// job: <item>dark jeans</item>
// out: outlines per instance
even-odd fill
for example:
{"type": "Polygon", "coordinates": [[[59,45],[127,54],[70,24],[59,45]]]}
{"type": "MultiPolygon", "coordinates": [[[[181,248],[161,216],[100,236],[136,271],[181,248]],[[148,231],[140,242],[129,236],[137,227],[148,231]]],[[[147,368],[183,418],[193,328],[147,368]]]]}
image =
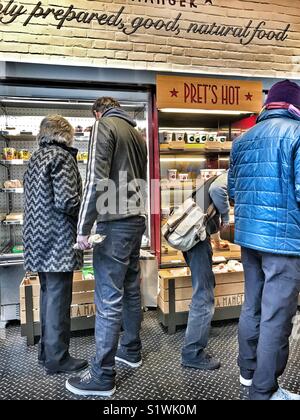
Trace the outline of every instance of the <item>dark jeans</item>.
{"type": "Polygon", "coordinates": [[[93,360],[91,372],[94,379],[102,384],[110,386],[114,384],[115,372],[115,357],[118,347],[121,325],[123,326],[124,332],[120,342],[123,353],[136,357],[140,357],[141,349],[140,331],[142,318],[140,284],[140,252],[142,237],[145,230],[145,217],[133,217],[128,219],[98,224],[97,233],[107,236],[103,243],[94,248],[94,267],[96,283],[95,297],[96,309],[96,326],[95,330],[96,348],[96,355],[93,360]]]}
{"type": "Polygon", "coordinates": [[[72,294],[73,272],[67,272],[65,273],[39,273],[41,289],[40,313],[41,321],[41,338],[39,355],[39,359],[45,362],[45,368],[56,370],[60,365],[69,355],[70,331],[71,324],[70,315],[70,309],[72,298],[72,294]]]}
{"type": "Polygon", "coordinates": [[[244,266],[246,287],[245,300],[240,320],[239,331],[239,342],[240,346],[239,365],[241,369],[241,374],[247,379],[253,378],[253,385],[250,391],[250,399],[255,400],[268,400],[278,389],[278,378],[284,373],[289,357],[289,338],[293,329],[292,321],[297,311],[298,298],[300,290],[300,258],[265,253],[243,248],[242,253],[242,261],[244,266]]]}
{"type": "Polygon", "coordinates": [[[212,256],[213,254],[210,240],[209,238],[204,241],[199,243],[184,255],[187,263],[191,269],[192,277],[193,295],[190,310],[184,345],[182,353],[182,358],[183,362],[191,362],[199,360],[203,351],[207,347],[211,326],[211,322],[214,315],[214,296],[215,278],[212,269],[212,256]]]}

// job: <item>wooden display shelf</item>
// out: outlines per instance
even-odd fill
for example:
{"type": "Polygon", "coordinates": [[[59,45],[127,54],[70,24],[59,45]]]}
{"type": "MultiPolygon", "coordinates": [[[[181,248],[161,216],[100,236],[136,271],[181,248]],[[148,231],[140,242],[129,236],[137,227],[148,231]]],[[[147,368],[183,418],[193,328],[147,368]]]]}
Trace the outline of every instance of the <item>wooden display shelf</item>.
{"type": "MultiPolygon", "coordinates": [[[[180,263],[185,264],[185,260],[182,253],[175,250],[170,249],[170,253],[169,251],[168,254],[163,254],[161,258],[161,264],[164,265],[168,265],[180,263]]],[[[223,257],[227,260],[240,260],[241,258],[241,251],[240,247],[234,246],[232,250],[225,251],[223,250],[214,250],[213,258],[214,257],[223,257]]]]}
{"type": "MultiPolygon", "coordinates": [[[[186,320],[191,302],[193,290],[192,288],[191,273],[188,268],[172,269],[160,270],[159,275],[159,283],[160,291],[158,299],[158,304],[160,312],[160,319],[163,325],[167,327],[170,334],[175,333],[177,325],[184,325],[184,320],[186,320]]],[[[221,317],[234,318],[239,315],[239,311],[244,301],[244,272],[231,272],[227,273],[215,273],[216,282],[215,295],[216,311],[222,310],[223,314],[225,310],[228,310],[227,315],[221,317]]],[[[220,314],[216,313],[216,319],[220,319],[220,314]]]]}
{"type": "Polygon", "coordinates": [[[183,142],[171,142],[167,144],[160,144],[160,152],[163,154],[177,153],[180,152],[182,153],[187,152],[216,153],[230,153],[232,146],[232,142],[227,141],[223,143],[217,142],[210,142],[198,144],[187,144],[183,142]]]}
{"type": "MultiPolygon", "coordinates": [[[[74,272],[73,283],[72,305],[71,309],[72,317],[76,317],[78,312],[78,306],[89,304],[94,305],[94,298],[95,280],[83,280],[82,272],[74,272]]],[[[30,286],[32,291],[33,313],[33,318],[34,322],[40,322],[40,316],[39,312],[40,308],[40,285],[38,277],[34,275],[23,280],[20,286],[20,310],[21,324],[26,324],[26,308],[25,289],[30,286]]],[[[83,312],[79,308],[79,313],[83,312]]]]}
{"type": "MultiPolygon", "coordinates": [[[[28,345],[33,345],[35,342],[35,337],[40,334],[40,285],[37,275],[32,275],[32,276],[24,278],[20,286],[20,315],[22,336],[26,336],[28,345]]],[[[86,329],[94,327],[94,319],[96,311],[94,301],[95,280],[83,280],[82,272],[79,271],[74,273],[73,282],[73,290],[71,310],[72,327],[72,331],[86,329]]]]}

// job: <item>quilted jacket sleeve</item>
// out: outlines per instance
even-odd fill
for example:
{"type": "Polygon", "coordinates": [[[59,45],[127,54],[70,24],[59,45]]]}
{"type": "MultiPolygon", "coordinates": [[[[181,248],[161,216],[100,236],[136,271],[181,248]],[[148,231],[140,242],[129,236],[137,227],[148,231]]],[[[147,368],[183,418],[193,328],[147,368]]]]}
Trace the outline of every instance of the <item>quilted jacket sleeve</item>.
{"type": "Polygon", "coordinates": [[[78,179],[80,175],[73,157],[70,155],[66,158],[64,154],[59,154],[56,158],[52,166],[51,174],[54,198],[54,206],[59,212],[67,214],[71,216],[77,216],[79,211],[81,199],[81,192],[79,187],[80,183],[78,179]]]}
{"type": "Polygon", "coordinates": [[[299,204],[300,202],[300,137],[299,139],[296,146],[294,154],[295,158],[294,165],[295,187],[296,199],[299,204]]]}
{"type": "Polygon", "coordinates": [[[110,175],[112,160],[114,152],[114,139],[108,124],[103,120],[95,123],[90,141],[89,150],[89,156],[86,180],[81,208],[79,216],[78,231],[78,235],[90,235],[92,229],[98,215],[97,208],[97,200],[99,195],[100,183],[103,183],[103,187],[107,184],[110,175]]]}
{"type": "Polygon", "coordinates": [[[235,169],[235,157],[236,159],[235,153],[236,155],[235,148],[236,142],[233,143],[233,145],[230,160],[230,168],[228,174],[228,191],[230,199],[234,201],[235,197],[235,184],[236,180],[235,169]]]}

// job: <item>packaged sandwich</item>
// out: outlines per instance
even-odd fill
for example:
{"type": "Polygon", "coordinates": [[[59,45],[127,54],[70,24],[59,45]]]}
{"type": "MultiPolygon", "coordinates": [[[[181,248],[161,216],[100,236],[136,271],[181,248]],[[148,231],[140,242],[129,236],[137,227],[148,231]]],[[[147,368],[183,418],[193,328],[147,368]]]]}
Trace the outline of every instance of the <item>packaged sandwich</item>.
{"type": "Polygon", "coordinates": [[[4,160],[8,160],[9,161],[13,160],[17,158],[17,153],[16,149],[12,148],[4,148],[2,153],[3,157],[4,160]]]}
{"type": "Polygon", "coordinates": [[[22,160],[29,160],[30,158],[30,152],[28,150],[24,149],[22,151],[21,149],[18,153],[18,158],[22,160]]]}

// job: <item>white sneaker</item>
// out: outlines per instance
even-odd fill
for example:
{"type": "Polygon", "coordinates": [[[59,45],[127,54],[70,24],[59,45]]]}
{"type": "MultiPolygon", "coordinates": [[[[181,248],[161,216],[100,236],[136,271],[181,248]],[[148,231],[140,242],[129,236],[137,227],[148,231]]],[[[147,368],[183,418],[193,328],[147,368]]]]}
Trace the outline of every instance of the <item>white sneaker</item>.
{"type": "Polygon", "coordinates": [[[300,401],[300,395],[294,394],[287,391],[281,388],[279,388],[277,392],[273,394],[273,395],[270,400],[273,401],[282,401],[286,400],[295,401],[297,400],[300,401]]]}
{"type": "Polygon", "coordinates": [[[127,359],[120,357],[116,356],[115,359],[116,362],[119,362],[125,364],[130,367],[134,369],[141,367],[143,363],[142,360],[141,360],[137,362],[132,362],[127,359]]]}
{"type": "Polygon", "coordinates": [[[248,380],[244,378],[242,378],[244,377],[240,375],[240,382],[242,386],[250,388],[251,387],[252,387],[253,380],[252,379],[248,380]]]}

